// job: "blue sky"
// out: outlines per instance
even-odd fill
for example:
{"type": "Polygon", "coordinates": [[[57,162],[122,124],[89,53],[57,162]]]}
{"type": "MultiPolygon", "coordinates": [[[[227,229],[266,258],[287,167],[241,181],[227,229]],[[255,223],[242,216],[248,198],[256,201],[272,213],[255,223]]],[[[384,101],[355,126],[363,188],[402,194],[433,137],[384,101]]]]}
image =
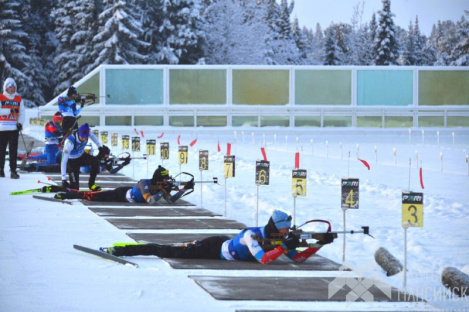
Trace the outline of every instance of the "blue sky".
{"type": "MultiPolygon", "coordinates": [[[[373,12],[377,12],[382,9],[382,0],[377,0],[295,0],[295,8],[292,17],[298,17],[301,27],[305,26],[314,30],[318,21],[323,30],[333,22],[344,22],[351,23],[355,5],[364,3],[364,9],[362,19],[363,23],[370,21],[373,12]]],[[[464,9],[469,10],[469,0],[391,0],[391,11],[395,14],[394,23],[407,30],[410,21],[415,21],[415,16],[418,15],[420,29],[423,34],[429,36],[431,31],[432,25],[437,23],[438,20],[447,20],[458,21],[464,14],[464,9]]]]}

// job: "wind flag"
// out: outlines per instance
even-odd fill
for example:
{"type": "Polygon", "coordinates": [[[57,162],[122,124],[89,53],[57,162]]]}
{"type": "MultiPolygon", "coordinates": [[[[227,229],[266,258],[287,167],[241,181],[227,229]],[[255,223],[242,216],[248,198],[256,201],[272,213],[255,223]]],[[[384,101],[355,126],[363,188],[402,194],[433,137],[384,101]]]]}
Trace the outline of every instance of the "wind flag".
{"type": "Polygon", "coordinates": [[[266,152],[265,153],[265,148],[262,147],[261,150],[264,160],[265,161],[267,161],[266,152]]]}
{"type": "Polygon", "coordinates": [[[370,166],[367,161],[360,159],[357,160],[361,161],[368,169],[369,170],[370,170],[370,166]]]}
{"type": "Polygon", "coordinates": [[[421,166],[419,170],[420,184],[422,189],[424,189],[423,178],[422,168],[421,166]]]}

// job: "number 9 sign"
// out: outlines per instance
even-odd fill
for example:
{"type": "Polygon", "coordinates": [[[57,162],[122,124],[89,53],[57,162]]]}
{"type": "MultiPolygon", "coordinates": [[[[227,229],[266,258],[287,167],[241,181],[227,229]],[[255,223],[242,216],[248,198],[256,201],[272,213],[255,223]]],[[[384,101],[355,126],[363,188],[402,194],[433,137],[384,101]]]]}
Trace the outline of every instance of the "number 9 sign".
{"type": "Polygon", "coordinates": [[[402,195],[402,227],[423,227],[423,193],[403,192],[402,195]]]}

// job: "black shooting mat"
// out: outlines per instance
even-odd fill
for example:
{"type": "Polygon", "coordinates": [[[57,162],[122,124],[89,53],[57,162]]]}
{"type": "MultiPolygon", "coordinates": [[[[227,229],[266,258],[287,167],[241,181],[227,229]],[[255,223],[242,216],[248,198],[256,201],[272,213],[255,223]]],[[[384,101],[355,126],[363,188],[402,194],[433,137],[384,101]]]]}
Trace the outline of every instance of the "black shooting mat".
{"type": "Polygon", "coordinates": [[[102,217],[175,217],[202,216],[213,217],[222,215],[215,214],[208,210],[200,208],[160,208],[154,207],[156,208],[88,208],[93,212],[102,217]]]}
{"type": "Polygon", "coordinates": [[[92,201],[82,200],[83,204],[84,204],[88,206],[111,207],[109,206],[116,207],[143,207],[141,206],[148,207],[152,207],[156,208],[169,207],[175,206],[176,207],[180,206],[187,207],[195,207],[197,206],[193,204],[186,201],[182,199],[178,199],[174,204],[167,203],[165,199],[160,199],[156,204],[150,205],[146,203],[140,203],[118,202],[104,202],[92,201]]]}
{"type": "Polygon", "coordinates": [[[221,229],[242,229],[246,228],[246,225],[233,220],[217,218],[210,218],[172,219],[140,219],[118,218],[105,219],[119,229],[138,230],[156,230],[179,229],[221,229]]]}
{"type": "MultiPolygon", "coordinates": [[[[200,269],[223,270],[258,270],[262,271],[277,270],[302,271],[339,271],[341,266],[341,265],[333,261],[318,255],[312,255],[309,259],[302,263],[296,263],[287,257],[286,256],[282,256],[267,265],[263,265],[256,261],[235,261],[204,259],[177,259],[163,258],[173,269],[200,269]]],[[[349,271],[349,268],[344,270],[349,271]]]]}
{"type": "Polygon", "coordinates": [[[407,297],[401,292],[387,284],[376,280],[348,277],[252,277],[226,276],[188,276],[193,280],[213,297],[218,300],[250,300],[291,301],[334,301],[338,302],[353,301],[349,296],[356,294],[357,302],[364,301],[399,302],[406,301],[421,301],[421,299],[411,296],[407,297]]]}
{"type": "MultiPolygon", "coordinates": [[[[112,174],[108,172],[102,172],[97,175],[96,180],[106,181],[123,182],[130,182],[134,183],[138,182],[120,173],[112,174]]],[[[61,174],[59,173],[47,173],[46,175],[52,179],[50,180],[57,181],[61,181],[61,174]]],[[[80,178],[89,179],[90,174],[86,173],[80,173],[80,178]]]]}

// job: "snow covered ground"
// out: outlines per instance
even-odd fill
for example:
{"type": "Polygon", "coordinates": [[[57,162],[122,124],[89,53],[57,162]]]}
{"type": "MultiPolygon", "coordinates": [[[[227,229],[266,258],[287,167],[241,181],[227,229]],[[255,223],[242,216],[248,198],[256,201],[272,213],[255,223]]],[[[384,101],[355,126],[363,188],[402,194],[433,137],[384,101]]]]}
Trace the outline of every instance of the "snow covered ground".
{"type": "MultiPolygon", "coordinates": [[[[466,161],[469,150],[469,130],[451,130],[419,130],[351,130],[323,129],[285,133],[280,130],[255,129],[218,132],[210,130],[176,132],[170,129],[141,128],[146,139],[155,139],[164,132],[164,136],[156,142],[170,142],[170,159],[162,163],[174,176],[180,171],[177,155],[177,139],[180,134],[181,145],[188,145],[197,137],[197,143],[189,149],[189,162],[180,169],[193,173],[198,181],[202,177],[198,168],[198,150],[210,150],[210,170],[202,172],[204,181],[216,175],[222,185],[203,184],[203,207],[224,215],[226,202],[227,217],[251,225],[256,224],[257,189],[255,182],[255,161],[262,158],[260,147],[265,146],[270,166],[270,186],[259,186],[259,224],[265,224],[274,208],[293,213],[292,180],[291,176],[296,152],[300,152],[300,168],[307,170],[307,196],[296,199],[296,224],[319,218],[331,221],[333,230],[342,230],[343,214],[340,205],[340,182],[343,177],[360,178],[360,208],[346,211],[347,229],[357,229],[368,224],[374,238],[358,234],[346,236],[346,263],[361,274],[378,276],[399,289],[403,284],[402,273],[388,279],[374,260],[374,251],[383,246],[403,263],[404,233],[401,223],[401,192],[409,189],[424,193],[424,227],[408,229],[407,290],[428,301],[431,305],[418,305],[417,309],[469,309],[469,299],[450,297],[440,282],[442,269],[451,265],[469,274],[469,191],[469,165],[466,161]],[[228,143],[232,143],[231,154],[236,156],[236,177],[224,180],[223,175],[223,158],[228,143]],[[423,190],[420,186],[417,163],[423,167],[423,190]],[[370,171],[357,159],[357,154],[371,165],[370,171]],[[216,152],[218,141],[222,152],[216,152]]],[[[95,248],[132,240],[124,233],[82,206],[37,201],[30,196],[10,196],[9,192],[37,187],[37,180],[46,180],[42,174],[22,174],[19,180],[1,179],[0,240],[0,311],[134,311],[139,310],[190,311],[233,311],[237,309],[346,310],[346,303],[315,304],[298,302],[282,302],[216,301],[186,276],[193,274],[207,275],[234,274],[228,272],[174,270],[157,257],[140,257],[131,259],[141,266],[136,269],[85,256],[72,248],[73,243],[95,248]]],[[[150,156],[148,161],[136,160],[124,169],[123,173],[136,179],[147,178],[161,161],[159,156],[150,156]]],[[[321,250],[319,254],[342,263],[342,237],[321,250]]],[[[386,306],[353,303],[348,309],[403,310],[416,307],[406,304],[393,304],[386,306]]],[[[292,276],[315,276],[315,272],[252,272],[248,274],[292,276]]],[[[28,134],[42,140],[42,128],[34,126],[24,130],[28,134]]],[[[200,187],[186,199],[200,206],[200,187]]],[[[125,131],[107,128],[102,130],[135,136],[133,129],[125,131]]],[[[112,148],[115,155],[122,152],[120,146],[112,148]]]]}

